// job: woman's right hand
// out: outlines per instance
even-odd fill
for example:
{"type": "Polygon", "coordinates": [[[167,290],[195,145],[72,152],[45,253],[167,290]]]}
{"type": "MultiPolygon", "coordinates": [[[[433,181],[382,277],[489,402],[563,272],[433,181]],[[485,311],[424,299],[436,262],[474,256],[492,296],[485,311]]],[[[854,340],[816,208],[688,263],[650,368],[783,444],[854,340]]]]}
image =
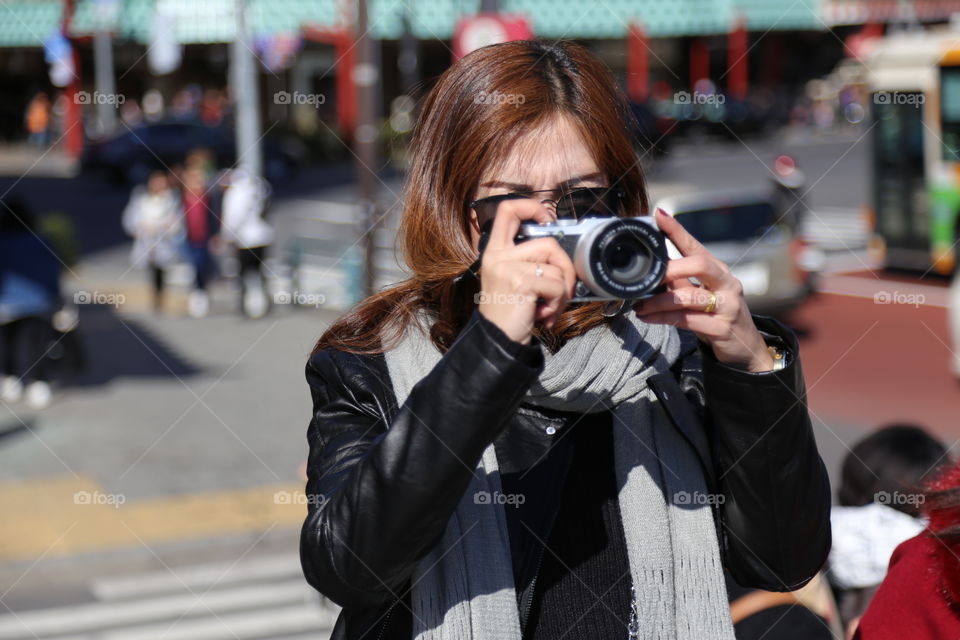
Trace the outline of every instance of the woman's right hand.
{"type": "Polygon", "coordinates": [[[507,200],[500,204],[480,266],[480,291],[478,298],[480,312],[514,341],[529,344],[535,321],[542,321],[547,328],[552,328],[571,296],[576,280],[575,269],[571,260],[554,237],[539,238],[515,244],[514,239],[523,221],[549,222],[554,220],[553,214],[541,204],[524,200],[507,200]],[[536,275],[538,267],[543,271],[541,276],[536,275]]]}

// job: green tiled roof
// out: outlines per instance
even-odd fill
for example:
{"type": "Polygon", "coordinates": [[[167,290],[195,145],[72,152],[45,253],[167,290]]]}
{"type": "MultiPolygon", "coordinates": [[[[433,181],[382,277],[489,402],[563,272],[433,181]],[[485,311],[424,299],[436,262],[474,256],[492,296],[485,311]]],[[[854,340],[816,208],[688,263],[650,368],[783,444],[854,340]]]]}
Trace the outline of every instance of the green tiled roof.
{"type": "Polygon", "coordinates": [[[33,47],[42,46],[43,41],[59,28],[62,17],[62,2],[55,0],[6,0],[0,3],[0,46],[13,47],[33,47]]]}
{"type": "MultiPolygon", "coordinates": [[[[523,14],[530,18],[536,35],[554,38],[622,38],[630,22],[641,21],[651,37],[725,33],[737,15],[744,15],[751,30],[820,30],[824,27],[817,14],[818,0],[797,0],[791,3],[777,0],[500,0],[503,12],[523,14]]],[[[182,43],[226,42],[233,38],[235,0],[119,0],[119,7],[113,30],[119,38],[148,43],[155,7],[174,17],[178,36],[182,43]]],[[[369,0],[371,30],[377,37],[396,38],[400,32],[400,18],[405,4],[411,8],[411,26],[419,38],[450,38],[458,17],[475,13],[479,7],[479,0],[369,0]]],[[[335,24],[338,0],[248,0],[250,25],[256,35],[298,32],[303,25],[328,26],[335,24]]],[[[0,46],[40,46],[45,37],[60,26],[62,2],[54,0],[3,0],[0,4],[0,46]]],[[[100,23],[96,0],[77,0],[72,29],[76,35],[91,34],[100,23]]]]}

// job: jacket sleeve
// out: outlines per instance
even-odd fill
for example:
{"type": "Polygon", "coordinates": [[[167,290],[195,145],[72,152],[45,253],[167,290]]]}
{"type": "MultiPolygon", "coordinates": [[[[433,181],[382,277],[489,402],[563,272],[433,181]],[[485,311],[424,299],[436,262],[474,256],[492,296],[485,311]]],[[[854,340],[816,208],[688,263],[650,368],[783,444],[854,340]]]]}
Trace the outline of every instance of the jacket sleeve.
{"type": "Polygon", "coordinates": [[[393,599],[410,576],[418,561],[436,544],[467,487],[484,450],[505,427],[527,389],[543,367],[543,355],[535,341],[527,346],[514,341],[475,310],[465,328],[429,374],[414,386],[404,404],[391,413],[383,410],[383,394],[374,391],[390,387],[390,381],[380,379],[387,369],[370,367],[364,357],[323,349],[309,359],[305,373],[312,393],[313,415],[308,428],[309,451],[307,493],[309,511],[301,532],[300,554],[305,577],[321,593],[343,607],[373,606],[393,599]]]}
{"type": "Polygon", "coordinates": [[[702,349],[706,413],[719,485],[724,497],[721,512],[721,541],[729,571],[740,585],[772,591],[792,591],[806,584],[825,563],[831,545],[830,512],[831,499],[828,475],[817,449],[809,415],[797,340],[793,333],[774,319],[758,316],[753,318],[768,344],[787,348],[791,359],[785,368],[776,372],[751,373],[721,364],[707,347],[702,349]]]}

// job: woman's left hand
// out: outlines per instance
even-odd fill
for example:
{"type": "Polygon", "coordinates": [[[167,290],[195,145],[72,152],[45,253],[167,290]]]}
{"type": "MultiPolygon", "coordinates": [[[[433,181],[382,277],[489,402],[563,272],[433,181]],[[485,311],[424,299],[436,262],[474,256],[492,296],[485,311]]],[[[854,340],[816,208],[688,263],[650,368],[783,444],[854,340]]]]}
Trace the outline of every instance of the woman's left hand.
{"type": "Polygon", "coordinates": [[[715,257],[674,218],[658,209],[655,215],[659,227],[675,245],[683,257],[669,261],[664,279],[668,291],[637,302],[633,307],[639,317],[650,323],[669,324],[692,331],[711,347],[717,359],[726,364],[754,372],[771,371],[774,365],[773,359],[762,336],[756,328],[744,299],[742,285],[727,265],[715,257]],[[689,281],[692,276],[702,284],[700,288],[689,281]],[[706,313],[712,303],[713,309],[706,313]]]}

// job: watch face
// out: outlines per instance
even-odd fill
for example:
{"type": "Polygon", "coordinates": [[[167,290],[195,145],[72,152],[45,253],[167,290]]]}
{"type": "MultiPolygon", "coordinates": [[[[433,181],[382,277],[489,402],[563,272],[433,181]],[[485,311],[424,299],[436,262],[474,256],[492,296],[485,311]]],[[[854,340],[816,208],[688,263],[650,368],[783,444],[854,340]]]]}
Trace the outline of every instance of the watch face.
{"type": "Polygon", "coordinates": [[[774,361],[773,371],[777,371],[786,367],[786,351],[776,346],[768,345],[768,349],[774,361]]]}

